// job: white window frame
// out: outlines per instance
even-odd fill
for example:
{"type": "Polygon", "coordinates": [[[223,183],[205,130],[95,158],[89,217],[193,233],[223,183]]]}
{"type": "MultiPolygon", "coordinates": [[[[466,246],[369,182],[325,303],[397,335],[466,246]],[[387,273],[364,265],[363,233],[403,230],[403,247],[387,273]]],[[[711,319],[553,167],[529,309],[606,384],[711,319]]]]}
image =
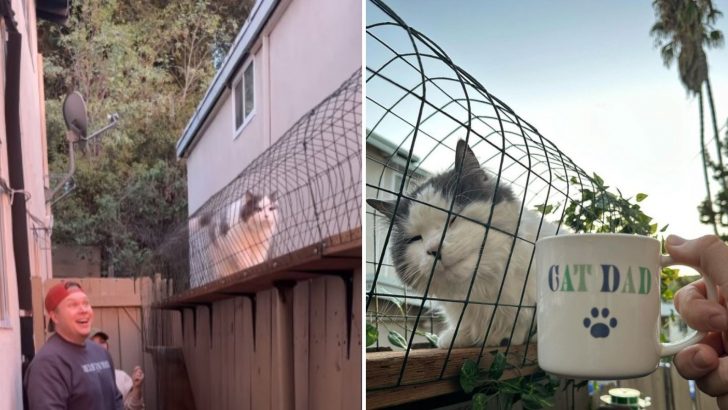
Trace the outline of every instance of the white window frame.
{"type": "Polygon", "coordinates": [[[233,139],[235,139],[240,135],[242,131],[252,119],[255,115],[256,111],[256,97],[255,93],[256,73],[254,61],[254,57],[252,57],[244,64],[237,77],[233,83],[232,90],[233,116],[232,114],[233,130],[234,130],[233,139]],[[245,111],[245,96],[246,92],[245,75],[246,71],[250,68],[252,68],[252,84],[251,84],[253,95],[253,106],[251,111],[246,116],[245,111]],[[237,96],[236,91],[239,84],[242,84],[241,91],[240,100],[242,104],[241,111],[243,117],[240,125],[237,124],[237,96]]]}

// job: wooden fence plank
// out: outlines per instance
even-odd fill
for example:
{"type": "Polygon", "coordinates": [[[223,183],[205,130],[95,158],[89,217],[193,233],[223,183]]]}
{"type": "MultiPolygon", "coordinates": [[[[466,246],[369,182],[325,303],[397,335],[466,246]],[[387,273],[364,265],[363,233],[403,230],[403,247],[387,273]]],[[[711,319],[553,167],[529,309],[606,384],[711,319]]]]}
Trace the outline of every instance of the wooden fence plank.
{"type": "Polygon", "coordinates": [[[294,406],[293,371],[294,371],[293,352],[293,288],[285,285],[272,290],[272,324],[273,351],[272,360],[272,408],[277,409],[292,410],[294,406]]]}
{"type": "Polygon", "coordinates": [[[272,355],[271,354],[271,302],[272,290],[267,290],[256,293],[255,348],[255,372],[252,379],[253,409],[271,409],[271,374],[270,367],[272,355]]]}
{"type": "Polygon", "coordinates": [[[198,367],[195,345],[195,338],[196,334],[193,326],[195,310],[191,309],[185,309],[182,314],[183,315],[184,329],[184,339],[182,347],[191,385],[193,389],[193,395],[195,402],[195,407],[199,409],[203,409],[201,399],[200,387],[201,383],[198,367]]]}
{"type": "Polygon", "coordinates": [[[225,320],[222,334],[225,344],[222,367],[224,368],[224,382],[227,387],[226,400],[224,404],[226,409],[235,409],[240,408],[235,405],[235,400],[239,387],[234,383],[235,379],[234,359],[235,355],[235,345],[239,342],[235,337],[235,299],[229,299],[223,302],[224,308],[224,316],[225,320]]]}
{"type": "Polygon", "coordinates": [[[325,358],[326,340],[326,285],[325,278],[320,278],[310,281],[310,338],[309,381],[309,392],[310,408],[315,409],[323,409],[327,405],[328,393],[328,382],[323,365],[325,358]]]}
{"type": "Polygon", "coordinates": [[[90,302],[94,308],[101,307],[141,306],[141,293],[140,288],[136,287],[133,279],[125,278],[58,278],[45,280],[44,288],[48,289],[57,283],[70,280],[79,283],[89,297],[90,302]]]}
{"type": "Polygon", "coordinates": [[[247,410],[251,410],[251,386],[250,388],[253,348],[252,327],[251,304],[249,298],[235,297],[234,326],[235,338],[236,342],[234,346],[234,366],[235,373],[234,377],[236,394],[233,404],[233,409],[247,410]]]}
{"type": "Polygon", "coordinates": [[[45,344],[45,334],[46,324],[44,302],[45,290],[44,292],[42,278],[35,276],[31,276],[32,295],[33,317],[34,344],[36,353],[45,344]]]}
{"type": "Polygon", "coordinates": [[[200,384],[197,386],[200,397],[200,404],[197,408],[204,409],[211,409],[215,408],[212,404],[212,393],[210,390],[210,378],[211,362],[210,351],[211,347],[210,328],[210,311],[208,307],[197,307],[197,325],[196,344],[194,353],[197,364],[195,371],[198,372],[200,384]]]}
{"type": "Polygon", "coordinates": [[[361,407],[362,384],[362,356],[363,352],[362,347],[362,284],[361,269],[357,269],[354,273],[352,279],[352,296],[351,315],[348,319],[350,328],[350,336],[345,334],[344,341],[348,339],[348,351],[344,361],[343,374],[344,386],[343,384],[342,408],[352,409],[361,407]]]}
{"type": "Polygon", "coordinates": [[[223,409],[222,400],[224,393],[223,384],[220,375],[222,369],[221,365],[223,361],[222,352],[222,339],[221,335],[222,321],[221,315],[222,311],[220,303],[213,303],[210,307],[212,314],[210,348],[208,355],[210,373],[206,383],[209,389],[211,396],[210,398],[211,408],[216,409],[223,409]]]}
{"type": "Polygon", "coordinates": [[[294,289],[294,370],[295,408],[298,410],[309,410],[309,325],[310,281],[303,281],[297,283],[294,289]]]}
{"type": "Polygon", "coordinates": [[[326,409],[342,409],[343,398],[342,391],[344,382],[342,368],[346,353],[346,335],[347,331],[346,302],[346,290],[344,282],[341,277],[326,277],[326,325],[325,358],[324,366],[329,389],[326,409]]]}
{"type": "Polygon", "coordinates": [[[125,307],[116,309],[118,315],[119,333],[123,339],[119,341],[120,345],[120,367],[131,376],[134,366],[141,366],[142,362],[142,350],[143,352],[141,329],[141,314],[139,310],[125,307]]]}

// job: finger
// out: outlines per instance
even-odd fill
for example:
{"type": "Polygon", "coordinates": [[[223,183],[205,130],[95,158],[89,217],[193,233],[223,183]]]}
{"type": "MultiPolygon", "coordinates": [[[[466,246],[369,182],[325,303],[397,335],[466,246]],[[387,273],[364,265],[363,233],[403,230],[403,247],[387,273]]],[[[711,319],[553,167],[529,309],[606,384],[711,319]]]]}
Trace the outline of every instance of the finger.
{"type": "Polygon", "coordinates": [[[682,319],[692,328],[701,331],[723,331],[728,330],[728,312],[723,305],[717,304],[706,299],[706,288],[705,284],[701,279],[685,286],[676,293],[674,299],[674,304],[682,319]]]}
{"type": "Polygon", "coordinates": [[[666,243],[666,247],[674,262],[678,264],[684,264],[698,269],[705,275],[709,276],[717,286],[721,288],[722,295],[726,296],[724,288],[728,288],[728,247],[716,235],[709,235],[693,240],[687,240],[671,234],[667,239],[666,243]]]}
{"type": "Polygon", "coordinates": [[[701,390],[707,394],[714,397],[722,396],[728,394],[728,357],[719,359],[719,364],[716,369],[706,374],[704,377],[696,379],[696,384],[699,388],[701,390]]]}
{"type": "Polygon", "coordinates": [[[717,369],[719,365],[719,358],[715,350],[707,345],[701,344],[698,344],[685,348],[674,356],[673,362],[680,375],[687,379],[701,379],[717,369]]]}

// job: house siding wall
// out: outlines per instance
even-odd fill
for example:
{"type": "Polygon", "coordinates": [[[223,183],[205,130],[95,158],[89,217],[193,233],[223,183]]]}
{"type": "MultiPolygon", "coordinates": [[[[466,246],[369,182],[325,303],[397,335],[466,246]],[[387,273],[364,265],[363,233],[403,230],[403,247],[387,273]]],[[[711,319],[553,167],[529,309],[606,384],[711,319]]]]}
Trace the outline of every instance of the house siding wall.
{"type": "Polygon", "coordinates": [[[361,3],[356,0],[292,0],[281,5],[252,48],[256,66],[256,115],[238,137],[233,140],[233,114],[232,93],[228,92],[220,99],[207,124],[198,136],[187,160],[189,211],[191,215],[216,192],[223,188],[279,138],[303,115],[332,92],[361,65],[361,3]]]}
{"type": "MultiPolygon", "coordinates": [[[[0,42],[0,107],[0,159],[0,178],[8,182],[9,178],[5,108],[9,104],[20,105],[20,127],[22,143],[24,182],[28,215],[28,235],[31,263],[31,275],[49,279],[52,275],[50,261],[50,233],[48,229],[50,218],[50,209],[45,202],[45,191],[48,173],[44,122],[42,58],[38,55],[36,26],[35,3],[30,0],[12,0],[11,4],[18,31],[22,37],[20,91],[19,101],[5,101],[6,73],[6,41],[0,42]]],[[[22,382],[18,290],[13,244],[10,196],[0,194],[0,274],[7,290],[0,297],[6,298],[9,309],[9,326],[0,327],[0,377],[0,408],[14,409],[22,407],[22,382]]],[[[7,28],[2,21],[0,31],[6,34],[7,28]]],[[[23,200],[22,194],[17,194],[15,200],[23,200]]]]}

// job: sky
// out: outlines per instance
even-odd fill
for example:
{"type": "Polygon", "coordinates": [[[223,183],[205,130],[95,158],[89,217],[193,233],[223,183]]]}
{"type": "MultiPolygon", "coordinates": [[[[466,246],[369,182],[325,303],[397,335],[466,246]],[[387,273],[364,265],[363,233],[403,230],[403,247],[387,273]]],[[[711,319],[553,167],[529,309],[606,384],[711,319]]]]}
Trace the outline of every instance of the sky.
{"type": "MultiPolygon", "coordinates": [[[[705,195],[699,139],[698,101],[690,98],[681,83],[675,66],[665,68],[649,31],[655,20],[651,1],[620,0],[616,1],[477,1],[391,0],[386,3],[411,26],[424,33],[444,50],[454,62],[481,82],[485,88],[503,101],[585,170],[599,174],[609,186],[617,187],[627,197],[642,193],[649,195],[641,204],[643,211],[662,226],[669,224],[666,234],[674,233],[689,238],[711,233],[711,228],[700,223],[697,207],[705,195]]],[[[728,48],[707,51],[711,80],[720,127],[728,120],[728,48]]],[[[379,20],[377,10],[367,1],[367,25],[379,20]]],[[[706,141],[713,141],[713,134],[706,103],[706,141]]],[[[728,18],[722,17],[715,26],[728,36],[728,18]]],[[[728,0],[714,1],[718,10],[728,13],[728,0]]]]}

